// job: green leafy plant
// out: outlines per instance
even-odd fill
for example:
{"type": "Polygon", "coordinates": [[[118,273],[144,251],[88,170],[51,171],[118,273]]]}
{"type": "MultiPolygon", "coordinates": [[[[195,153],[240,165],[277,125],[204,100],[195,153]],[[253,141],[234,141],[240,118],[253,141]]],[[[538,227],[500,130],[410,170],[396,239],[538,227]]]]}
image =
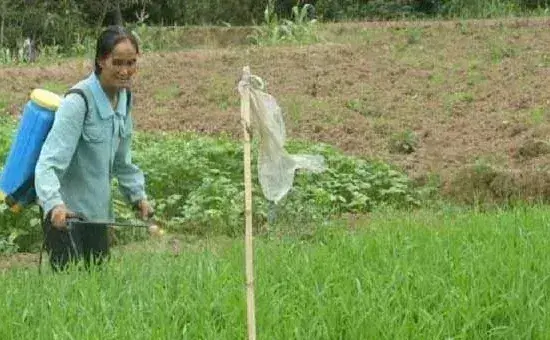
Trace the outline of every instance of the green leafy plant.
{"type": "MultiPolygon", "coordinates": [[[[242,151],[240,144],[228,139],[212,139],[196,136],[175,136],[143,135],[137,143],[136,159],[146,171],[148,184],[157,210],[165,222],[173,229],[197,232],[213,232],[234,235],[242,225],[244,198],[242,151]]],[[[257,178],[257,167],[253,162],[254,218],[260,224],[266,221],[274,208],[278,215],[295,221],[308,220],[321,220],[330,216],[348,212],[367,212],[381,205],[409,206],[418,204],[416,192],[406,175],[386,164],[342,155],[337,151],[324,146],[309,146],[291,141],[290,146],[296,151],[322,153],[329,163],[329,169],[322,174],[296,173],[294,186],[287,196],[276,208],[263,198],[257,178]]]]}
{"type": "Polygon", "coordinates": [[[250,37],[253,43],[257,45],[274,45],[286,43],[311,43],[318,42],[319,38],[316,32],[316,25],[317,20],[308,18],[310,11],[314,9],[311,4],[304,4],[301,8],[296,4],[292,9],[292,19],[279,19],[274,9],[274,0],[269,0],[264,12],[264,25],[256,28],[254,33],[250,37]]]}
{"type": "MultiPolygon", "coordinates": [[[[151,134],[137,133],[135,141],[133,159],[145,172],[148,192],[156,212],[156,219],[170,231],[179,233],[239,235],[242,231],[244,216],[243,151],[240,143],[225,137],[211,138],[189,134],[151,134]]],[[[277,207],[265,200],[258,181],[256,163],[253,161],[253,208],[255,225],[260,227],[266,223],[289,223],[293,225],[304,222],[322,221],[343,213],[361,213],[371,211],[381,206],[411,207],[419,204],[418,192],[406,175],[387,164],[346,156],[334,149],[321,145],[311,145],[290,141],[289,152],[311,152],[324,155],[328,163],[328,170],[319,174],[300,172],[296,174],[293,188],[277,207]]],[[[25,251],[38,249],[42,236],[36,207],[26,210],[21,214],[12,214],[5,205],[0,205],[0,238],[3,249],[14,249],[11,245],[25,251]]],[[[119,220],[133,221],[138,218],[121,196],[115,179],[113,189],[115,211],[119,220]]],[[[15,122],[10,120],[0,130],[0,154],[7,155],[15,122]]],[[[122,227],[117,233],[119,241],[124,242],[145,238],[147,234],[142,230],[131,230],[122,227]]],[[[257,157],[255,146],[253,156],[257,157]]]]}
{"type": "Polygon", "coordinates": [[[398,153],[407,154],[414,152],[416,149],[418,144],[418,140],[416,135],[413,131],[407,130],[402,132],[394,134],[390,140],[389,148],[390,152],[394,153],[398,153]]]}

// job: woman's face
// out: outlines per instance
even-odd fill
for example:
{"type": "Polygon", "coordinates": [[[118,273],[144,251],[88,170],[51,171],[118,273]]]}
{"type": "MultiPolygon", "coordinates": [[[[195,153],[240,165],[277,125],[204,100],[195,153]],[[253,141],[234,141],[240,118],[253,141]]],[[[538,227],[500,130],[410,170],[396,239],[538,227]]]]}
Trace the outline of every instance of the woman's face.
{"type": "Polygon", "coordinates": [[[101,72],[100,76],[103,86],[118,89],[131,87],[131,80],[137,69],[137,59],[138,55],[136,49],[129,40],[125,39],[118,43],[107,57],[100,60],[101,72]]]}

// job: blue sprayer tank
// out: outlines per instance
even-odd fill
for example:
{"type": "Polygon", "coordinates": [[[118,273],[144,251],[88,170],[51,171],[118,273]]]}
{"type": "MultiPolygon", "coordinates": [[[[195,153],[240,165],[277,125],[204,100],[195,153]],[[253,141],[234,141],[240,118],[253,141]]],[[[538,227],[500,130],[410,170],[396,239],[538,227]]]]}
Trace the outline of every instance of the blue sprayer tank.
{"type": "Polygon", "coordinates": [[[29,101],[25,104],[20,122],[16,133],[13,138],[9,153],[3,168],[0,180],[0,198],[4,199],[12,211],[19,212],[23,207],[36,201],[36,193],[34,187],[34,177],[35,167],[43,144],[53,124],[55,112],[59,106],[62,98],[58,95],[43,89],[36,89],[31,92],[29,101]]]}

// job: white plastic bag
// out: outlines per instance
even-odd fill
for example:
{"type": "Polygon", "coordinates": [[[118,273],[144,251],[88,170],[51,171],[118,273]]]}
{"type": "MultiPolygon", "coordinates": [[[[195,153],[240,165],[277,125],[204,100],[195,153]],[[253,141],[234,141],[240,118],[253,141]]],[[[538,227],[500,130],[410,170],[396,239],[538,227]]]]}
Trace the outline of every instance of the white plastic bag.
{"type": "Polygon", "coordinates": [[[263,92],[264,86],[263,82],[258,76],[244,76],[239,83],[239,91],[242,95],[248,90],[250,97],[250,111],[260,137],[258,157],[258,173],[260,185],[265,198],[277,204],[288,192],[293,186],[295,171],[300,169],[312,172],[321,172],[326,170],[325,160],[322,155],[308,155],[304,154],[292,155],[288,154],[284,147],[286,139],[286,132],[282,112],[275,98],[267,93],[263,92]]]}

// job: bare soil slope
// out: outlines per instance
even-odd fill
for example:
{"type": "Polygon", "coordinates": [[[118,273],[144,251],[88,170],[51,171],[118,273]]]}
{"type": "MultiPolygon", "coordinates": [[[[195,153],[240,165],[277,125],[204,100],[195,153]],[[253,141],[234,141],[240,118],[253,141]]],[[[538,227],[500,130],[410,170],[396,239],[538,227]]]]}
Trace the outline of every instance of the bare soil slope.
{"type": "MultiPolygon", "coordinates": [[[[549,192],[546,176],[550,147],[548,143],[550,90],[547,78],[550,73],[550,35],[547,20],[515,20],[509,21],[380,24],[366,23],[326,26],[319,34],[325,41],[316,45],[255,48],[243,45],[221,48],[198,48],[190,51],[165,53],[145,53],[140,61],[140,72],[135,84],[137,130],[196,131],[206,134],[228,133],[239,139],[241,135],[238,94],[236,87],[243,66],[247,65],[268,83],[268,92],[277,98],[285,113],[288,137],[332,144],[353,155],[381,158],[400,166],[412,176],[421,179],[431,174],[440,175],[449,192],[456,191],[460,183],[484,185],[494,191],[506,186],[521,186],[519,190],[530,196],[549,192]],[[476,162],[487,164],[483,178],[473,178],[475,173],[463,171],[476,162]]],[[[0,68],[0,100],[11,114],[18,114],[31,88],[42,87],[62,91],[89,73],[91,64],[87,61],[75,60],[44,66],[0,68]]]]}

